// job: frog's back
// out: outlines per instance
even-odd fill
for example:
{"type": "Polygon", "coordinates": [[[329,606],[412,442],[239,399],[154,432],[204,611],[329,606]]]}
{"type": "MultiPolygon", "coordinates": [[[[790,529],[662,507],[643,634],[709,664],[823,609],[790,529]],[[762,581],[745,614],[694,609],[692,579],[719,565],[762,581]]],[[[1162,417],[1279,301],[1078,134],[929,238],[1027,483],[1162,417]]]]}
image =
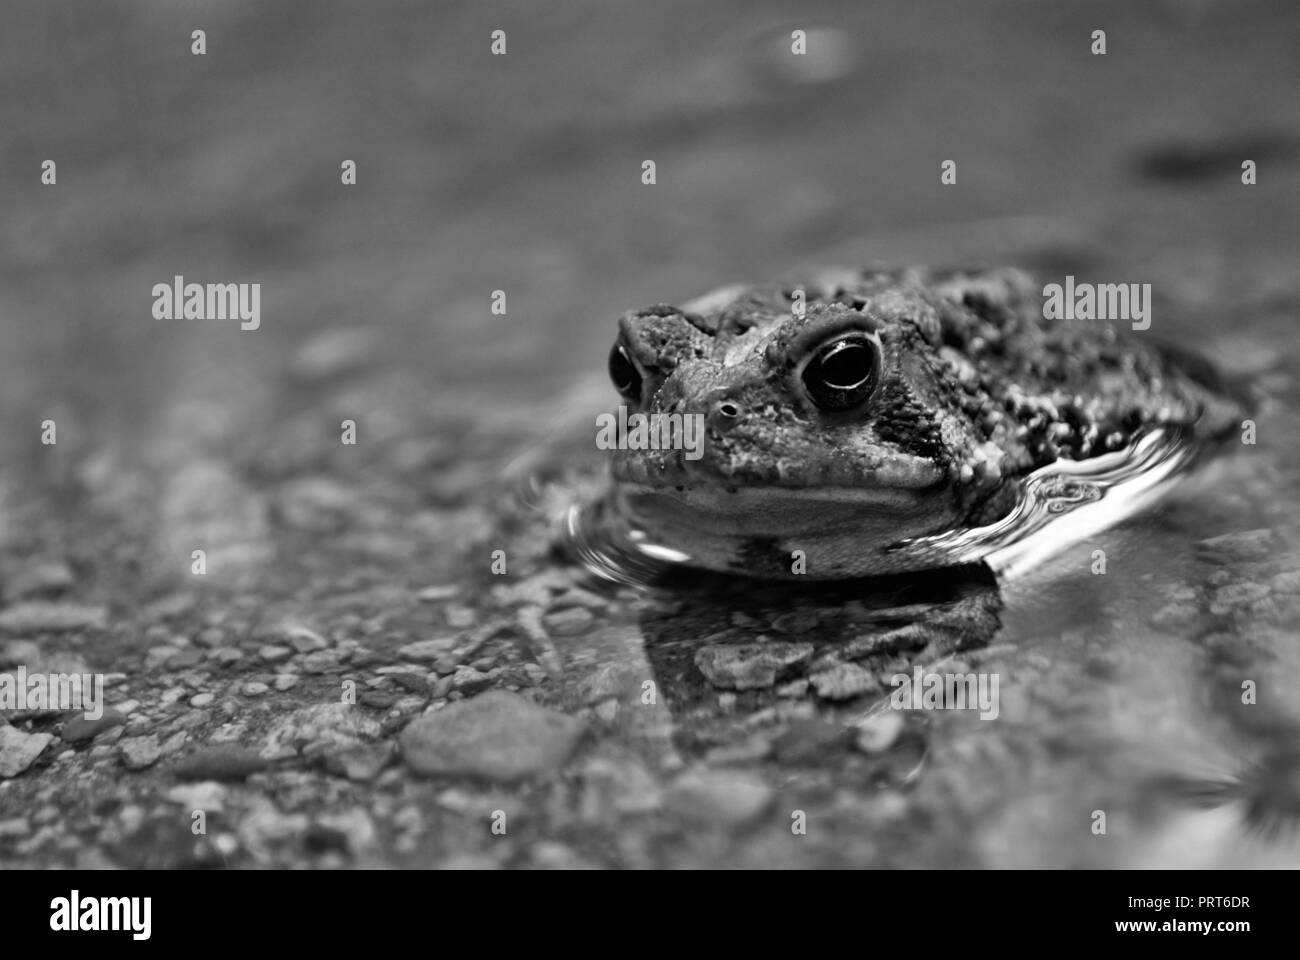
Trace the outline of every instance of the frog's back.
{"type": "MultiPolygon", "coordinates": [[[[807,298],[859,305],[891,289],[911,290],[934,309],[934,317],[917,317],[917,325],[932,348],[931,360],[941,367],[940,378],[954,388],[949,400],[967,414],[1003,452],[1003,476],[1021,476],[1060,459],[1082,460],[1127,448],[1141,435],[1160,428],[1177,430],[1207,446],[1234,434],[1254,404],[1248,387],[1226,377],[1199,352],[1146,331],[1127,330],[1125,321],[1058,317],[1045,310],[1044,287],[1018,269],[868,269],[829,270],[808,278],[807,298]]],[[[771,290],[784,299],[800,285],[787,283],[771,290]]]]}

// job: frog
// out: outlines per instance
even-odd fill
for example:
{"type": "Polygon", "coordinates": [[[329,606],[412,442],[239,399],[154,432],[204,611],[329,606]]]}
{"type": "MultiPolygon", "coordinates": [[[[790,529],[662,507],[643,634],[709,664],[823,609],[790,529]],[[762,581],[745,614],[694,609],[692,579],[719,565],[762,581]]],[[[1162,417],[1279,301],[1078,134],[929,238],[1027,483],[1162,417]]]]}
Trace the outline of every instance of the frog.
{"type": "MultiPolygon", "coordinates": [[[[1177,437],[1180,449],[1211,450],[1226,444],[1250,408],[1250,394],[1190,348],[1122,328],[1120,321],[1059,317],[1044,309],[1043,287],[1030,273],[1015,267],[819,269],[773,283],[727,286],[677,306],[661,303],[622,314],[608,360],[608,375],[628,412],[693,418],[703,427],[701,450],[619,448],[610,452],[611,501],[636,542],[652,544],[690,567],[749,576],[836,579],[890,575],[943,566],[951,555],[921,546],[963,532],[996,529],[1022,508],[1030,484],[1106,468],[1153,437],[1177,437]]],[[[1100,488],[1082,480],[1057,501],[1097,499],[1100,488]]]]}

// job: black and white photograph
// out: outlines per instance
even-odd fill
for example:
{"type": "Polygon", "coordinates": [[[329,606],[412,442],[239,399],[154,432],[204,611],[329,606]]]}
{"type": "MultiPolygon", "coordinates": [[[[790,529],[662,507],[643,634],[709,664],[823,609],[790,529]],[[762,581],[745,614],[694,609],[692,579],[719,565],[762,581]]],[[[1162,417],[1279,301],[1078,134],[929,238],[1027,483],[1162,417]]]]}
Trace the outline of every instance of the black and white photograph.
{"type": "Polygon", "coordinates": [[[0,33],[0,860],[5,885],[54,884],[22,927],[146,941],[167,910],[114,892],[114,876],[166,893],[199,872],[219,891],[268,872],[332,873],[350,890],[405,871],[816,871],[1106,873],[1115,896],[1071,909],[1116,941],[1162,930],[1225,944],[1251,932],[1252,903],[1235,881],[1123,880],[1125,871],[1267,871],[1300,868],[1300,384],[1300,4],[1278,0],[932,0],[492,0],[168,0],[4,0],[0,33]]]}

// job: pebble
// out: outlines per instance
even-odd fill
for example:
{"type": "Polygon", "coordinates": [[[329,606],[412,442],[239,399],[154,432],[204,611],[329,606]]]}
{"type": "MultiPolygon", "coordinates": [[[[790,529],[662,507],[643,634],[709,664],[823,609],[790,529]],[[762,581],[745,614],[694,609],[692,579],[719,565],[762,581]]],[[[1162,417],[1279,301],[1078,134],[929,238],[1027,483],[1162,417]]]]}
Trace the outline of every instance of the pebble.
{"type": "Polygon", "coordinates": [[[258,654],[264,661],[273,663],[285,660],[291,656],[293,652],[289,647],[268,644],[259,648],[258,654]]]}
{"type": "Polygon", "coordinates": [[[182,749],[188,738],[188,734],[182,730],[174,734],[161,744],[161,755],[168,756],[182,749]]]}
{"type": "Polygon", "coordinates": [[[407,715],[422,711],[428,702],[428,697],[421,695],[410,695],[400,699],[393,705],[393,709],[400,714],[407,715]]]}
{"type": "Polygon", "coordinates": [[[456,670],[451,679],[452,688],[468,696],[486,688],[492,681],[492,676],[471,667],[463,667],[456,670]]]}
{"type": "Polygon", "coordinates": [[[125,723],[115,726],[102,732],[96,739],[95,747],[105,744],[114,744],[127,733],[125,723]]]}
{"type": "Polygon", "coordinates": [[[196,781],[241,781],[267,767],[267,761],[251,750],[235,745],[218,745],[201,748],[182,759],[175,767],[175,773],[181,780],[196,781]]]}
{"type": "Polygon", "coordinates": [[[199,645],[210,648],[215,648],[220,647],[225,640],[225,635],[223,631],[218,628],[212,627],[208,627],[198,633],[195,639],[199,645]]]}
{"type": "Polygon", "coordinates": [[[153,671],[165,664],[180,653],[176,647],[161,645],[149,649],[146,654],[143,668],[147,671],[153,671]]]}
{"type": "Polygon", "coordinates": [[[337,667],[339,662],[339,655],[337,651],[331,650],[319,650],[300,656],[300,667],[303,673],[310,675],[319,675],[337,667]]]}
{"type": "Polygon", "coordinates": [[[367,812],[359,807],[348,811],[320,815],[313,826],[317,829],[325,830],[338,836],[344,849],[353,854],[361,852],[373,844],[376,832],[373,821],[367,812]]]}
{"type": "Polygon", "coordinates": [[[449,604],[443,612],[448,626],[461,629],[474,625],[478,618],[478,613],[473,608],[457,604],[449,604]]]}
{"type": "Polygon", "coordinates": [[[558,770],[569,759],[585,731],[585,726],[580,720],[535,704],[515,694],[502,691],[490,691],[430,713],[411,722],[400,735],[400,749],[406,764],[418,774],[476,777],[499,782],[513,782],[558,770]]]}
{"type": "Polygon", "coordinates": [[[303,654],[325,649],[329,646],[328,641],[320,634],[300,624],[292,624],[279,627],[278,635],[287,640],[294,650],[303,654]]]}
{"type": "Polygon", "coordinates": [[[167,798],[191,811],[196,810],[219,812],[223,810],[226,792],[226,788],[214,781],[204,781],[191,784],[180,784],[167,791],[167,798]]]}
{"type": "Polygon", "coordinates": [[[672,783],[664,795],[664,804],[666,808],[689,820],[734,827],[745,825],[762,816],[771,804],[774,794],[766,785],[742,773],[727,771],[698,770],[685,772],[672,783]]]}
{"type": "Polygon", "coordinates": [[[607,612],[611,604],[611,599],[600,594],[580,587],[571,587],[566,589],[556,605],[571,606],[575,605],[586,607],[594,612],[603,613],[607,612]]]}
{"type": "MultiPolygon", "coordinates": [[[[358,646],[349,649],[347,656],[351,664],[355,667],[364,667],[383,662],[386,658],[378,653],[365,647],[358,646]]],[[[323,662],[320,658],[335,657],[341,660],[345,654],[342,649],[338,651],[321,651],[308,656],[304,661],[311,661],[313,657],[318,659],[311,662],[323,662]]]]}
{"type": "Polygon", "coordinates": [[[407,671],[389,674],[390,679],[396,684],[408,692],[419,694],[427,694],[429,689],[429,681],[425,675],[407,671]]]}
{"type": "Polygon", "coordinates": [[[143,770],[157,762],[161,755],[161,748],[154,736],[140,736],[138,737],[125,737],[118,742],[117,747],[123,763],[129,770],[143,770]]]}
{"type": "Polygon", "coordinates": [[[711,767],[747,765],[752,765],[772,755],[772,743],[762,735],[753,735],[739,741],[730,742],[708,749],[703,756],[704,762],[711,767]]]}
{"type": "Polygon", "coordinates": [[[206,710],[194,708],[188,710],[173,722],[176,727],[186,730],[191,730],[204,725],[208,723],[211,718],[210,713],[206,710]]]}
{"type": "Polygon", "coordinates": [[[818,696],[830,700],[845,700],[880,690],[880,684],[874,673],[854,663],[842,663],[812,675],[809,679],[818,696]]]}
{"type": "Polygon", "coordinates": [[[247,729],[245,724],[237,722],[224,723],[218,728],[210,732],[207,738],[208,745],[230,743],[241,743],[247,738],[247,729]]]}
{"type": "Polygon", "coordinates": [[[429,696],[435,700],[447,697],[452,688],[452,676],[446,676],[439,679],[431,685],[429,696]]]}
{"type": "Polygon", "coordinates": [[[1273,591],[1284,594],[1293,594],[1300,593],[1300,571],[1288,571],[1275,575],[1269,583],[1273,591]]]}
{"type": "Polygon", "coordinates": [[[778,696],[790,698],[800,698],[806,695],[810,684],[806,678],[801,678],[777,687],[775,692],[778,696]]]}
{"type": "Polygon", "coordinates": [[[261,752],[264,758],[291,757],[300,752],[307,754],[328,753],[355,746],[380,735],[380,723],[364,711],[351,704],[336,702],[298,709],[276,721],[266,735],[266,743],[261,752]]]}
{"type": "Polygon", "coordinates": [[[545,669],[540,665],[531,661],[524,664],[522,668],[524,673],[534,685],[540,684],[547,679],[548,675],[545,669]]]}
{"type": "Polygon", "coordinates": [[[424,818],[419,808],[413,805],[409,805],[397,810],[391,817],[391,826],[400,833],[407,834],[417,834],[424,831],[424,818]]]}
{"type": "Polygon", "coordinates": [[[328,649],[329,643],[322,635],[303,629],[294,632],[290,637],[290,644],[299,654],[308,654],[328,649]]]}
{"type": "Polygon", "coordinates": [[[374,361],[381,339],[372,327],[337,327],[319,332],[299,347],[290,360],[289,369],[291,376],[305,383],[319,383],[362,370],[374,361]]]}
{"type": "Polygon", "coordinates": [[[197,649],[185,649],[168,659],[167,666],[169,670],[183,670],[192,668],[198,665],[204,657],[203,652],[197,649]]]}
{"type": "Polygon", "coordinates": [[[542,621],[551,635],[565,637],[579,635],[589,630],[594,623],[594,617],[590,610],[580,607],[572,607],[545,614],[542,621]]]}
{"type": "Polygon", "coordinates": [[[1199,614],[1197,606],[1193,603],[1181,601],[1173,601],[1162,606],[1150,616],[1149,621],[1153,627],[1163,630],[1175,630],[1187,627],[1194,623],[1199,614]]]}
{"type": "Polygon", "coordinates": [[[435,672],[444,676],[454,674],[459,667],[459,657],[449,655],[436,659],[432,665],[435,672]]]}
{"type": "Polygon", "coordinates": [[[554,841],[542,841],[532,845],[530,852],[530,860],[531,866],[539,869],[560,870],[592,869],[593,865],[572,848],[554,841]]]}
{"type": "Polygon", "coordinates": [[[620,814],[638,814],[651,812],[659,808],[662,802],[662,790],[656,778],[646,767],[636,760],[595,757],[583,767],[579,781],[582,785],[582,797],[579,808],[586,819],[601,819],[620,814]]]}
{"type": "Polygon", "coordinates": [[[0,727],[0,778],[12,778],[23,772],[31,765],[54,738],[49,733],[35,733],[29,734],[3,723],[0,727]]]}
{"type": "Polygon", "coordinates": [[[814,610],[805,611],[793,611],[781,614],[774,618],[772,622],[772,629],[778,632],[799,635],[807,633],[820,625],[820,614],[814,610]]]}
{"type": "Polygon", "coordinates": [[[1245,581],[1237,581],[1221,587],[1214,591],[1209,607],[1210,613],[1217,616],[1223,616],[1247,610],[1266,598],[1272,593],[1269,585],[1245,581]]]}
{"type": "Polygon", "coordinates": [[[256,681],[251,681],[242,686],[241,691],[243,694],[250,697],[263,695],[268,692],[270,688],[267,684],[256,681]]]}
{"type": "Polygon", "coordinates": [[[293,688],[299,681],[299,677],[294,674],[277,674],[273,680],[273,686],[275,690],[283,692],[293,688]]]}
{"type": "Polygon", "coordinates": [[[190,612],[196,604],[197,598],[193,594],[182,592],[168,595],[147,605],[145,613],[148,620],[168,620],[177,618],[190,612]]]}
{"type": "Polygon", "coordinates": [[[9,640],[0,643],[0,668],[17,666],[21,664],[28,665],[41,662],[42,650],[35,642],[28,640],[9,640]]]}
{"type": "Polygon", "coordinates": [[[72,571],[65,562],[53,562],[39,563],[17,572],[5,586],[4,592],[7,602],[37,596],[46,596],[66,592],[74,583],[72,571]]]}
{"type": "Polygon", "coordinates": [[[711,644],[700,648],[695,655],[696,666],[715,687],[738,690],[760,689],[774,686],[778,678],[811,657],[813,652],[813,644],[774,642],[735,644],[711,644]]]}
{"type": "Polygon", "coordinates": [[[1263,560],[1277,553],[1277,539],[1272,529],[1262,528],[1253,530],[1230,533],[1200,541],[1197,545],[1197,551],[1207,560],[1218,563],[1230,563],[1253,560],[1263,560]]]}
{"type": "Polygon", "coordinates": [[[216,698],[214,694],[210,693],[201,693],[190,698],[189,703],[191,707],[198,708],[206,707],[212,704],[216,698]]]}
{"type": "Polygon", "coordinates": [[[413,642],[399,648],[398,654],[401,658],[417,662],[431,662],[453,651],[458,639],[454,636],[413,642]]]}
{"type": "Polygon", "coordinates": [[[25,634],[45,631],[62,632],[93,628],[102,629],[107,625],[108,607],[53,602],[27,601],[15,604],[0,612],[0,632],[19,633],[25,634]]]}
{"type": "Polygon", "coordinates": [[[417,594],[418,599],[427,602],[436,602],[452,598],[459,593],[459,587],[455,585],[434,585],[421,589],[417,594]]]}
{"type": "Polygon", "coordinates": [[[60,735],[65,742],[76,744],[88,742],[100,733],[113,727],[125,723],[126,717],[115,708],[106,708],[103,712],[102,716],[96,719],[90,719],[80,716],[68,721],[64,725],[60,735]]]}
{"type": "Polygon", "coordinates": [[[230,666],[239,662],[244,659],[244,654],[239,648],[233,647],[221,647],[211,651],[210,656],[223,666],[230,666]]]}
{"type": "Polygon", "coordinates": [[[357,782],[369,782],[374,780],[388,763],[392,755],[391,748],[386,744],[382,746],[360,746],[347,749],[328,755],[325,760],[326,769],[331,772],[357,782]]]}
{"type": "Polygon", "coordinates": [[[796,764],[805,763],[818,764],[826,762],[828,758],[848,743],[848,731],[840,725],[815,718],[797,718],[791,720],[784,731],[772,740],[771,749],[774,756],[783,763],[796,764]]]}
{"type": "Polygon", "coordinates": [[[859,725],[855,742],[858,749],[867,754],[879,754],[888,750],[896,741],[904,726],[904,719],[900,712],[895,710],[888,710],[867,718],[859,725]]]}

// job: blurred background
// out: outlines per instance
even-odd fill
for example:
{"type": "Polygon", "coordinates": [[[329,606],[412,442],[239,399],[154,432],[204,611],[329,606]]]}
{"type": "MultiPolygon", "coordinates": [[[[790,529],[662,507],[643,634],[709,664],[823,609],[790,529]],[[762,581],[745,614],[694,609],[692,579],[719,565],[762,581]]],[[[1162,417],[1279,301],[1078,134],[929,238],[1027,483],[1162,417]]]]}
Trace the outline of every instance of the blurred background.
{"type": "MultiPolygon", "coordinates": [[[[1083,279],[1154,284],[1159,333],[1195,344],[1233,372],[1272,376],[1295,360],[1300,169],[1300,5],[1282,0],[1128,2],[624,2],[214,2],[10,0],[0,38],[0,574],[14,575],[39,558],[67,558],[82,602],[102,602],[124,618],[183,579],[190,549],[201,542],[238,618],[256,618],[283,601],[387,582],[415,586],[455,576],[465,558],[455,550],[491,524],[494,505],[478,493],[509,453],[535,441],[567,398],[602,380],[615,317],[624,310],[823,264],[1008,264],[1083,279]],[[261,330],[242,333],[236,321],[154,320],[152,286],[179,274],[194,282],[261,282],[261,330]],[[336,443],[341,418],[359,420],[364,455],[336,443]],[[57,451],[40,447],[40,422],[58,422],[57,451]],[[790,55],[793,29],[807,30],[807,56],[790,55]],[[1258,163],[1258,186],[1241,185],[1242,160],[1258,163]],[[57,161],[57,186],[41,184],[41,162],[57,161]],[[191,55],[192,30],[206,30],[207,55],[191,55]],[[357,162],[356,186],[340,184],[342,161],[357,162]],[[957,162],[957,184],[940,184],[942,161],[957,162]],[[490,35],[506,32],[507,55],[490,55],[490,35]],[[507,292],[506,316],[489,311],[496,289],[507,292]],[[657,184],[641,184],[642,161],[656,162],[657,184]],[[1096,29],[1106,31],[1106,55],[1090,53],[1096,29]]],[[[1270,424],[1274,445],[1262,492],[1233,486],[1199,534],[1271,522],[1252,512],[1295,475],[1293,403],[1270,424]]],[[[1059,863],[1045,826],[1020,859],[1015,837],[1038,808],[993,833],[966,862],[1059,863]]],[[[104,637],[88,656],[101,668],[149,644],[127,630],[104,637]]],[[[1147,862],[1178,863],[1188,836],[1161,837],[1147,862]]],[[[1133,637],[1120,614],[1105,629],[1133,637]]]]}
{"type": "Polygon", "coordinates": [[[614,315],[629,308],[818,263],[1008,261],[1153,283],[1211,338],[1230,332],[1203,314],[1274,301],[1290,281],[1300,154],[1299,13],[1289,2],[1028,3],[546,3],[314,3],[20,2],[8,4],[3,34],[2,297],[4,415],[69,403],[137,422],[190,395],[219,400],[223,388],[198,384],[193,367],[221,367],[226,393],[263,383],[279,357],[322,329],[345,326],[371,331],[384,361],[408,367],[451,404],[533,400],[602,365],[614,315]],[[228,325],[153,321],[149,288],[178,272],[199,281],[262,281],[264,329],[242,337],[228,325]],[[1240,158],[1260,163],[1259,186],[1241,188],[1240,158]],[[808,56],[790,55],[790,30],[808,30],[808,56]],[[489,314],[491,290],[507,290],[508,316],[489,314]],[[58,161],[58,186],[40,185],[42,160],[58,161]],[[341,160],[358,162],[357,186],[340,186],[341,160]],[[508,55],[489,55],[492,30],[507,31],[508,55]],[[957,186],[939,184],[942,160],[958,162],[957,186]],[[190,55],[193,28],[207,30],[208,54],[190,55]],[[1092,30],[1107,31],[1107,55],[1090,54],[1092,30]],[[639,182],[644,159],[658,165],[656,186],[639,182]]]}

